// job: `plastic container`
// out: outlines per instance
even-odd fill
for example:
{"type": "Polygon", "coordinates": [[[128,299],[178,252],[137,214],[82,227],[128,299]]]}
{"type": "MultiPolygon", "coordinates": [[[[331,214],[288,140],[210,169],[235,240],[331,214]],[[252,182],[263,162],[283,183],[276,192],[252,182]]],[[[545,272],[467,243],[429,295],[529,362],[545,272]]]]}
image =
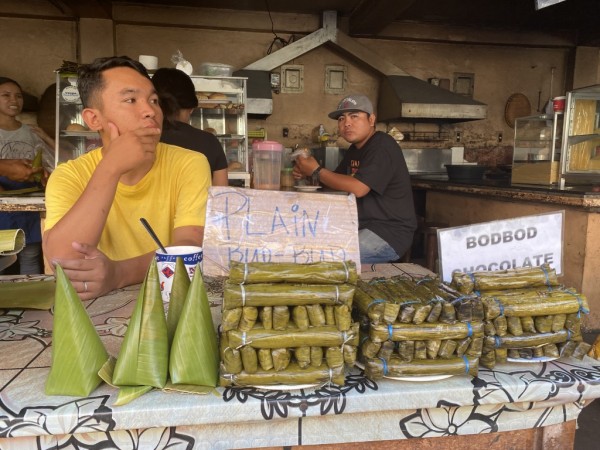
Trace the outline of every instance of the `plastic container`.
{"type": "Polygon", "coordinates": [[[225,64],[207,62],[200,65],[200,75],[229,77],[232,76],[233,66],[225,64]]]}
{"type": "Polygon", "coordinates": [[[280,190],[280,178],[282,166],[283,145],[275,141],[259,141],[252,144],[253,162],[253,181],[255,189],[276,190],[280,190]]]}
{"type": "Polygon", "coordinates": [[[564,96],[558,96],[560,97],[555,97],[552,101],[553,106],[553,110],[556,112],[563,112],[565,108],[566,97],[564,96]]]}
{"type": "Polygon", "coordinates": [[[471,180],[479,180],[483,179],[484,174],[487,168],[487,167],[482,165],[460,164],[452,165],[454,164],[446,164],[445,166],[447,170],[448,178],[450,180],[464,180],[462,181],[471,180]]]}

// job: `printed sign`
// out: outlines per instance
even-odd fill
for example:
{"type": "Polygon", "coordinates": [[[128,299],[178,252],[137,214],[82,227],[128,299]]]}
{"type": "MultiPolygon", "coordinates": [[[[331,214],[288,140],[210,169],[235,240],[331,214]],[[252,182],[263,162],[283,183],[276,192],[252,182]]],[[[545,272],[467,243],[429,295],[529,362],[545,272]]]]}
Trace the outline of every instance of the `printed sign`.
{"type": "Polygon", "coordinates": [[[562,274],[562,254],[564,211],[490,222],[438,230],[440,273],[443,281],[450,282],[454,271],[466,272],[503,270],[524,267],[535,267],[547,263],[556,270],[557,275],[562,274]]]}
{"type": "Polygon", "coordinates": [[[281,262],[310,263],[322,261],[338,261],[351,260],[355,262],[360,273],[360,262],[358,238],[358,222],[355,196],[319,193],[304,193],[272,191],[227,187],[210,187],[203,245],[204,256],[203,273],[209,276],[228,276],[230,261],[247,262],[281,262]]]}

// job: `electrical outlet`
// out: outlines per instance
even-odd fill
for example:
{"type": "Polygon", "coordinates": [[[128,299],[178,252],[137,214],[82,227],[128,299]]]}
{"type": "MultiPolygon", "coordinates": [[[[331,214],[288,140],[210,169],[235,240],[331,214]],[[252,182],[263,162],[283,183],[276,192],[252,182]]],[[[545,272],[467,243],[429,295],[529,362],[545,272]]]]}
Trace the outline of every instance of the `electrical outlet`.
{"type": "Polygon", "coordinates": [[[497,139],[498,143],[501,143],[503,139],[503,134],[502,132],[498,132],[497,139]]]}
{"type": "Polygon", "coordinates": [[[460,141],[461,143],[461,133],[460,131],[456,131],[455,134],[455,142],[459,143],[460,141]]]}

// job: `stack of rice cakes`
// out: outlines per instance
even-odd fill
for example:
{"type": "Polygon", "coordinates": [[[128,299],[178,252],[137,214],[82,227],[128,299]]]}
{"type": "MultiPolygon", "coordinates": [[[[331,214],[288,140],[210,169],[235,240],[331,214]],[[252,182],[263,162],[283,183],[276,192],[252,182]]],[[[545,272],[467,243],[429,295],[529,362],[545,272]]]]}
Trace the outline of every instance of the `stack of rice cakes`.
{"type": "Polygon", "coordinates": [[[591,346],[582,340],[581,329],[581,315],[589,312],[587,298],[573,289],[567,289],[558,283],[556,272],[548,264],[534,268],[524,268],[491,272],[477,272],[469,273],[457,272],[453,274],[452,286],[461,293],[468,295],[476,294],[481,297],[485,314],[484,328],[485,336],[483,352],[480,362],[484,367],[493,368],[496,363],[503,363],[507,361],[541,361],[571,356],[582,359],[591,346]]]}
{"type": "Polygon", "coordinates": [[[424,278],[418,281],[411,280],[401,277],[393,277],[388,279],[373,279],[367,283],[359,279],[354,300],[356,319],[361,325],[361,343],[359,349],[359,361],[364,364],[366,376],[372,379],[388,378],[421,377],[466,374],[476,376],[478,371],[478,360],[481,355],[484,337],[483,324],[483,310],[481,302],[476,296],[459,298],[457,294],[447,289],[436,279],[424,278]]]}
{"type": "Polygon", "coordinates": [[[220,330],[220,386],[309,385],[329,383],[344,385],[346,364],[351,366],[355,363],[359,338],[358,322],[353,324],[351,314],[353,298],[358,277],[355,263],[348,262],[322,262],[310,264],[276,263],[231,263],[229,276],[224,289],[222,319],[220,330]]]}

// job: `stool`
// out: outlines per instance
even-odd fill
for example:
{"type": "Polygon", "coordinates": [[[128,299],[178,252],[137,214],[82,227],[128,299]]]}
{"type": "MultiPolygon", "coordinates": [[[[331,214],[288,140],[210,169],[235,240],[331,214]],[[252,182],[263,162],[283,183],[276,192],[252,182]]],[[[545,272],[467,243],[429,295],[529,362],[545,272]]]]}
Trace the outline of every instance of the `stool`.
{"type": "MultiPolygon", "coordinates": [[[[432,272],[437,273],[438,246],[437,237],[437,230],[449,227],[449,224],[442,222],[427,222],[423,219],[419,217],[418,226],[415,232],[413,240],[413,246],[421,239],[423,240],[423,255],[425,259],[425,267],[432,272]]],[[[411,250],[410,248],[401,259],[401,262],[408,262],[411,258],[411,250]]]]}

